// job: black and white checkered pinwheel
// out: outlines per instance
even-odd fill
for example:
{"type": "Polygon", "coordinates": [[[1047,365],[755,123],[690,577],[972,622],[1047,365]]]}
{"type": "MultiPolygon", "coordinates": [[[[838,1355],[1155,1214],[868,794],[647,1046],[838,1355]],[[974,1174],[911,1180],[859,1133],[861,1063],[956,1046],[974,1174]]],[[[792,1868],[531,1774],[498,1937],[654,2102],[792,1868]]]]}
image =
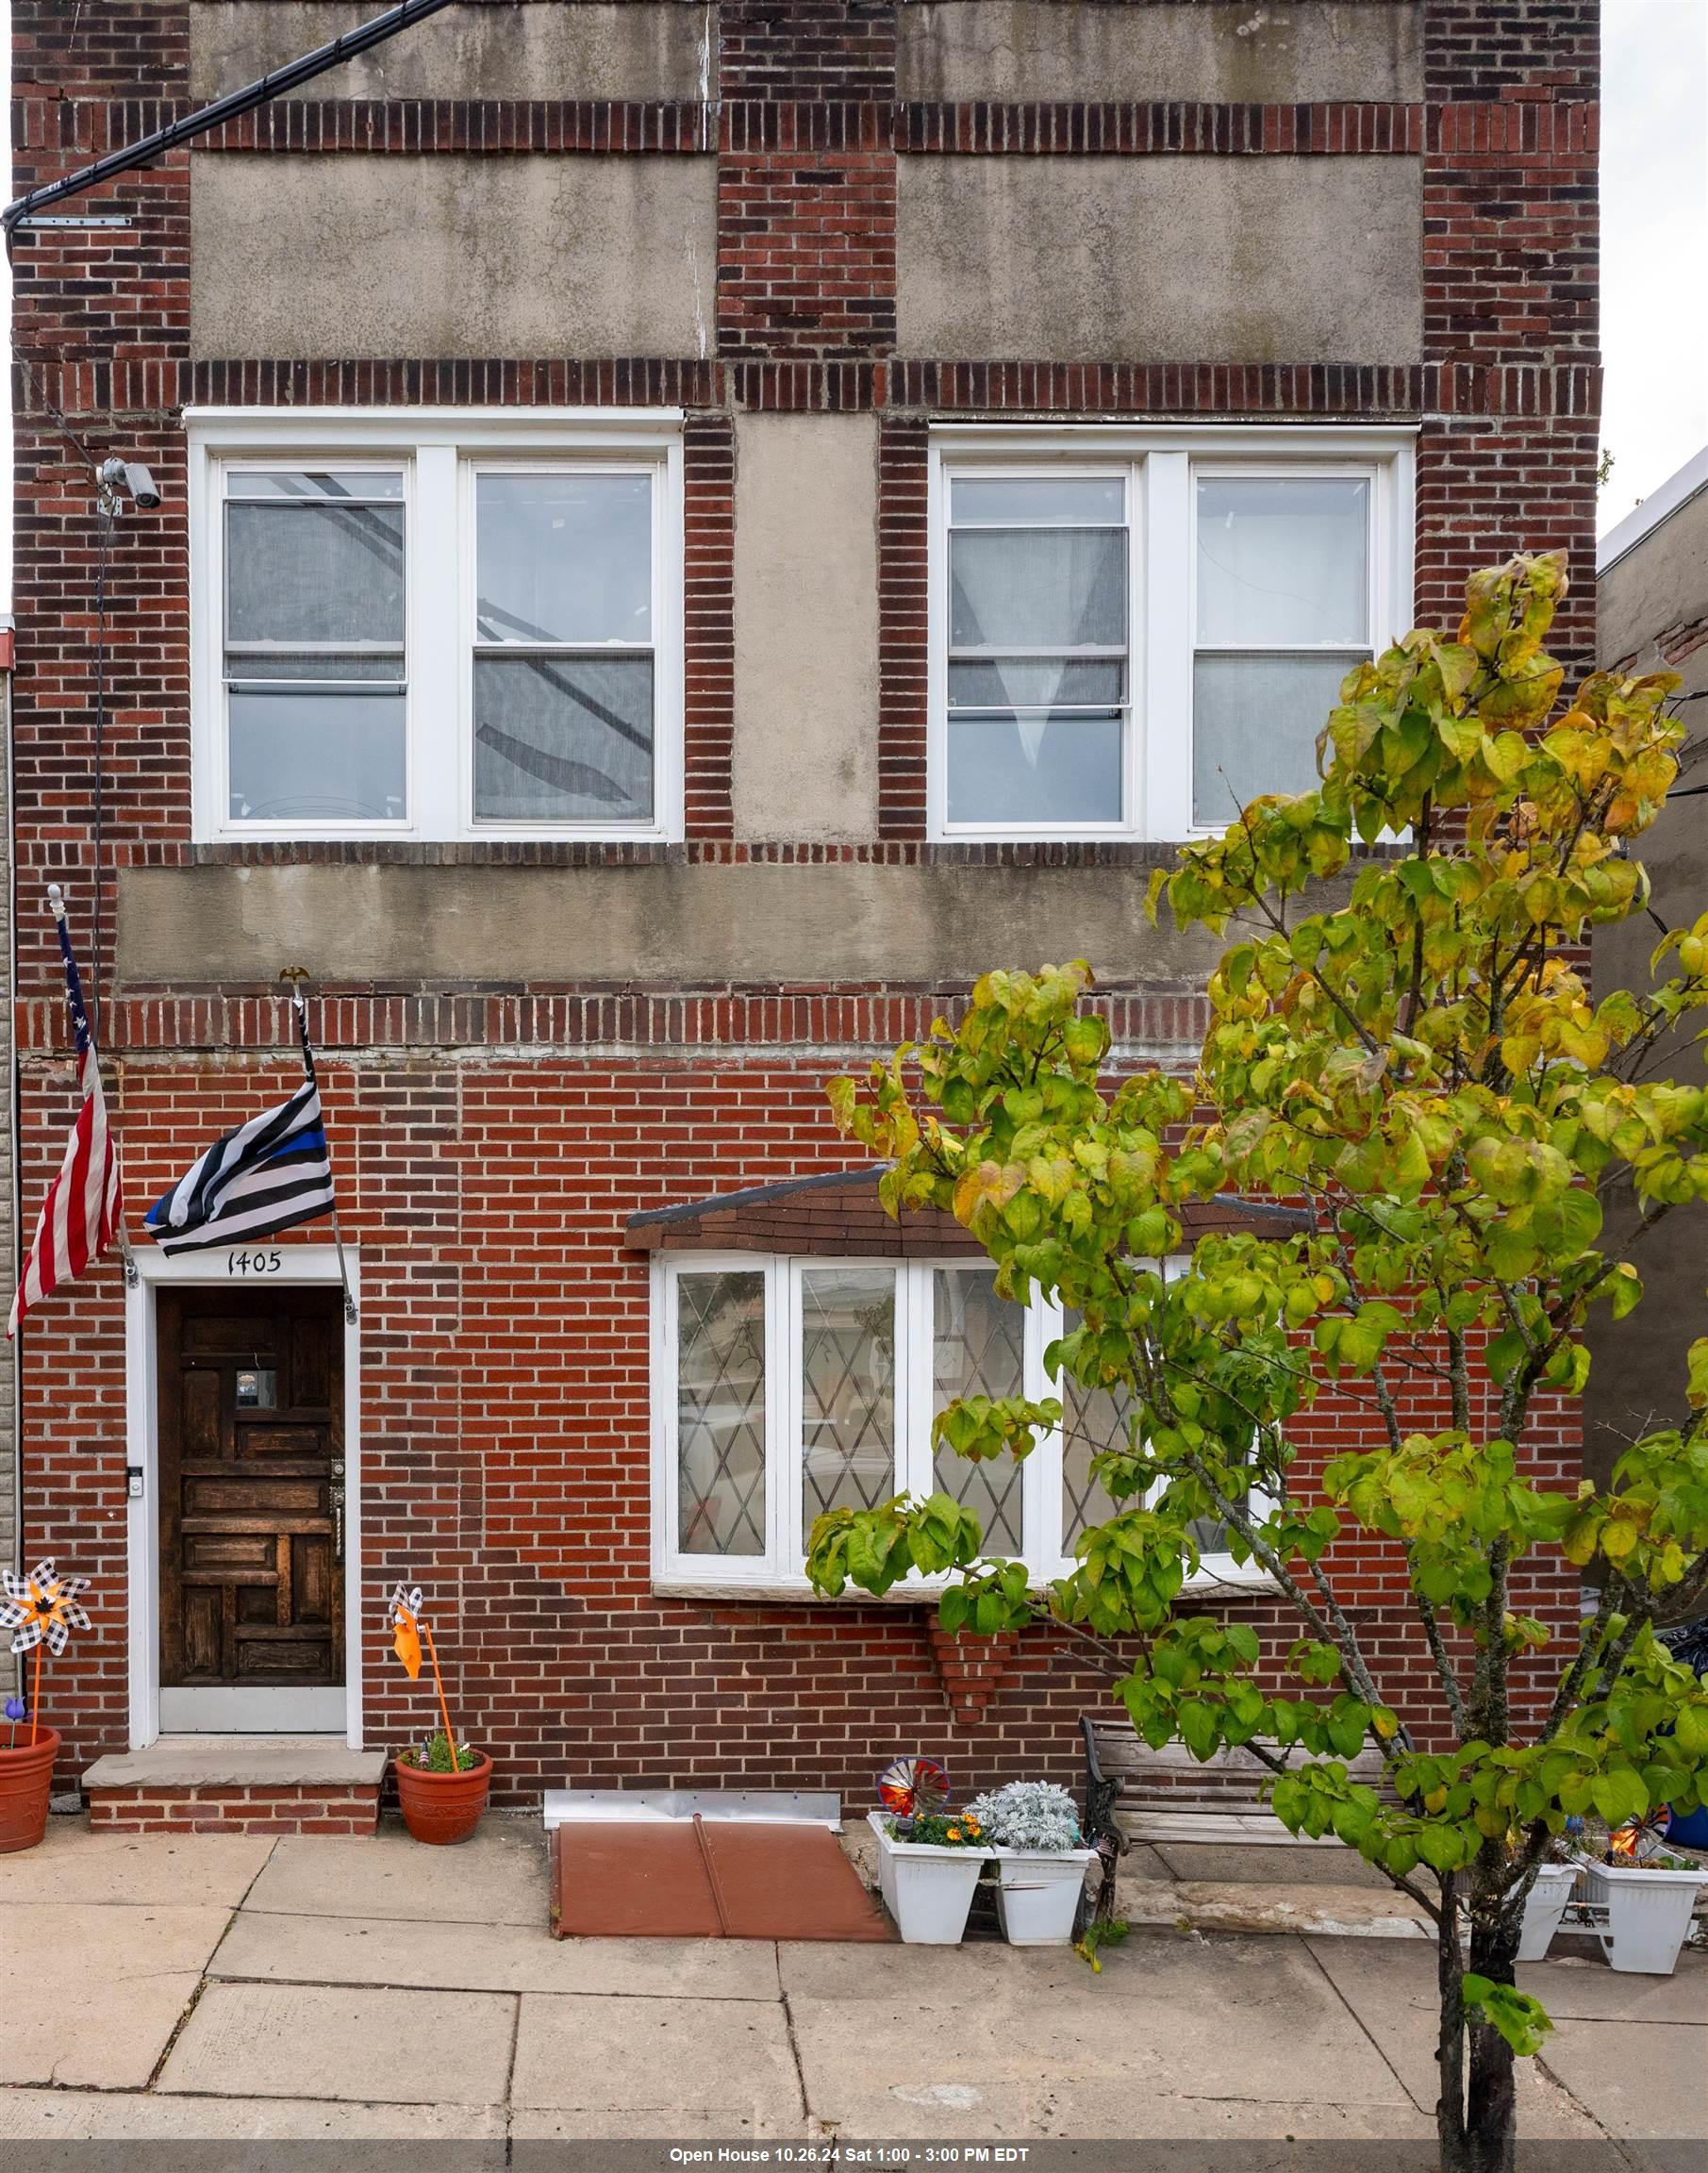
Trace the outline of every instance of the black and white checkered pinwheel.
{"type": "Polygon", "coordinates": [[[0,1606],[0,1631],[13,1631],[9,1650],[20,1656],[43,1644],[56,1658],[64,1652],[71,1631],[90,1628],[90,1617],[76,1601],[77,1595],[91,1587],[89,1578],[60,1576],[51,1562],[42,1562],[22,1579],[8,1570],[0,1573],[5,1598],[0,1606]]]}

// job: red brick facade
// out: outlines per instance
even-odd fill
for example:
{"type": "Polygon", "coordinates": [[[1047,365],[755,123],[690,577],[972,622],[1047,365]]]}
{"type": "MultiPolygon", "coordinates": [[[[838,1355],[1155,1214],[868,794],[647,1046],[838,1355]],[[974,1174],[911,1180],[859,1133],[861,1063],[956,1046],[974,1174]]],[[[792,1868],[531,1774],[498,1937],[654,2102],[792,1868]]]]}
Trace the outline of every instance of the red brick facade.
{"type": "MultiPolygon", "coordinates": [[[[701,356],[220,358],[191,352],[188,153],[91,198],[131,226],[37,232],[17,247],[17,681],[14,734],[23,1173],[26,1219],[60,1153],[72,1096],[41,883],[65,880],[80,918],[135,1216],[213,1136],[295,1085],[289,1017],[273,987],[116,980],[123,871],[304,862],[606,867],[774,863],[1133,870],[1157,846],[949,846],[926,842],[927,440],[934,416],[1386,422],[1418,424],[1416,617],[1452,618],[1467,572],[1518,547],[1567,547],[1575,583],[1561,646],[1580,662],[1592,651],[1596,357],[1596,0],[1421,0],[1424,99],[1367,104],[920,105],[898,99],[892,0],[723,0],[713,103],[306,100],[267,108],[194,156],[453,154],[718,155],[716,313],[701,356]],[[199,846],[191,838],[186,405],[685,407],[685,844],[199,846]],[[897,351],[897,164],[908,157],[1257,158],[1279,154],[1421,161],[1423,353],[1371,361],[953,360],[897,351]],[[863,844],[738,840],[734,812],[736,445],[744,411],[877,414],[878,824],[863,844]],[[160,513],[125,519],[111,566],[103,957],[91,944],[94,525],[87,473],[66,437],[146,459],[166,494],[160,513]]],[[[997,1679],[954,1700],[919,1608],[666,1600],[650,1588],[648,1266],[623,1236],[633,1213],[847,1164],[821,1086],[953,1007],[958,990],[891,981],[880,962],[858,983],[323,985],[312,1005],[350,1240],[361,1252],[366,1740],[401,1745],[425,1721],[381,1634],[381,1598],[403,1574],[427,1585],[462,1727],[497,1758],[500,1799],[617,1782],[837,1786],[857,1797],[896,1749],[942,1750],[960,1784],[1074,1768],[1074,1715],[1107,1693],[1066,1639],[1028,1634],[997,1679]]],[[[125,1352],[123,1279],[109,1263],[33,1317],[24,1337],[24,1548],[93,1577],[96,1627],[52,1673],[52,1718],[67,1736],[67,1775],[126,1743],[125,1352]]],[[[27,189],[191,105],[187,0],[111,0],[72,21],[58,0],[14,0],[15,188],[27,189]]],[[[1385,1550],[1353,1541],[1331,1564],[1389,1692],[1422,1703],[1428,1670],[1385,1550]]],[[[1196,989],[1136,963],[1105,998],[1120,1041],[1188,1054],[1203,1018],[1196,989]]],[[[1299,1435],[1306,1472],[1369,1424],[1356,1403],[1325,1396],[1299,1435]]],[[[1576,1611],[1571,1581],[1541,1562],[1524,1568],[1515,1604],[1558,1623],[1576,1611]]],[[[1541,1471],[1576,1471],[1575,1418],[1559,1409],[1530,1444],[1541,1471]]],[[[1292,1622],[1269,1597],[1224,1602],[1285,1644],[1292,1622]]]]}

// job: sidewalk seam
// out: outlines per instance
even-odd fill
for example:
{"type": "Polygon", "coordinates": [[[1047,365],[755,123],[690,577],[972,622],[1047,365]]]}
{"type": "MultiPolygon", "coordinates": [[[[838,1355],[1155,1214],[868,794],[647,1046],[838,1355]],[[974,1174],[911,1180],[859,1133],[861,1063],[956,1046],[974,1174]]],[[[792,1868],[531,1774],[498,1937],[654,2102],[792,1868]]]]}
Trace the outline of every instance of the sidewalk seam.
{"type": "Polygon", "coordinates": [[[229,1912],[224,1927],[215,1941],[198,1975],[196,1985],[173,2028],[142,2088],[142,2094],[153,2094],[171,2055],[210,1982],[215,1982],[209,1975],[209,1969],[250,1893],[271,1861],[278,1844],[274,1838],[236,1903],[229,1912]]]}
{"type": "Polygon", "coordinates": [[[1436,2116],[1437,2106],[1421,2104],[1397,2067],[1316,1952],[1310,1938],[1302,1934],[1293,1934],[1309,1958],[1311,1963],[1368,2043],[1378,2058],[1399,2086],[1403,2096],[1422,2116],[1433,2119],[1436,2116]]]}

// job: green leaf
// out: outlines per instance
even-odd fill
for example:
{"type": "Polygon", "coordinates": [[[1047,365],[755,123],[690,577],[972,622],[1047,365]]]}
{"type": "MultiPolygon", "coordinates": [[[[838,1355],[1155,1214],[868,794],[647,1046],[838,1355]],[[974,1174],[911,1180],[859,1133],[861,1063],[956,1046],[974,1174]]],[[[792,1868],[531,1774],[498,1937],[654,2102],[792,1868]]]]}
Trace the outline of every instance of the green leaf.
{"type": "Polygon", "coordinates": [[[1640,1775],[1627,1768],[1600,1775],[1591,1784],[1590,1799],[1598,1814],[1612,1828],[1644,1814],[1650,1807],[1649,1792],[1640,1775]]]}
{"type": "Polygon", "coordinates": [[[1499,1984],[1478,1973],[1466,1972],[1460,1988],[1467,2015],[1494,2029],[1520,2058],[1534,2055],[1554,2027],[1539,2000],[1513,1986],[1499,1984]]]}

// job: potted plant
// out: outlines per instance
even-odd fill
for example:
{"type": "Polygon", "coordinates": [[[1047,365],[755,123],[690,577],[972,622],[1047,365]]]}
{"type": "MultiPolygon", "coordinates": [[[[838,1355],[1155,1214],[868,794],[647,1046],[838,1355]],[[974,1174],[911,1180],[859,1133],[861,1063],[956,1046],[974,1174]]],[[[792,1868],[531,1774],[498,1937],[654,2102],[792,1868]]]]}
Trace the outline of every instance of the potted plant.
{"type": "Polygon", "coordinates": [[[878,1840],[881,1892],[905,1944],[957,1944],[961,1940],[981,1869],[992,1851],[976,1816],[945,1811],[901,1816],[873,1812],[867,1816],[878,1840]]]}
{"type": "Polygon", "coordinates": [[[18,1696],[6,1700],[7,1733],[0,1745],[0,1854],[34,1848],[43,1837],[51,1799],[53,1771],[61,1744],[59,1733],[40,1723],[41,1657],[43,1647],[57,1658],[64,1652],[72,1629],[88,1629],[91,1620],[76,1599],[91,1584],[87,1578],[59,1575],[51,1562],[41,1562],[26,1578],[0,1571],[5,1601],[0,1601],[0,1629],[11,1629],[10,1651],[19,1656],[33,1652],[32,1687],[28,1708],[18,1696]],[[21,1742],[19,1729],[27,1713],[28,1728],[21,1742]]]}
{"type": "Polygon", "coordinates": [[[430,1629],[422,1611],[422,1590],[398,1583],[389,1606],[394,1651],[412,1680],[419,1679],[423,1636],[439,1700],[442,1727],[416,1749],[406,1750],[393,1760],[405,1825],[416,1840],[432,1845],[448,1845],[466,1840],[475,1830],[487,1804],[493,1767],[490,1756],[456,1740],[430,1629]]]}
{"type": "Polygon", "coordinates": [[[1574,1861],[1544,1860],[1535,1869],[1534,1883],[1526,1897],[1517,1960],[1524,1964],[1544,1960],[1580,1879],[1580,1866],[1574,1861]]]}
{"type": "Polygon", "coordinates": [[[1581,1859],[1590,1906],[1606,1911],[1606,1922],[1600,1934],[1606,1958],[1616,1971],[1670,1976],[1688,1931],[1698,1890],[1708,1884],[1708,1865],[1657,1847],[1639,1856],[1634,1847],[1621,1852],[1617,1833],[1605,1860],[1581,1859]]]}
{"type": "Polygon", "coordinates": [[[1097,1852],[1083,1845],[1076,1805],[1067,1790],[1053,1783],[1018,1782],[973,1800],[966,1808],[994,1844],[999,1871],[998,1907],[1005,1936],[1011,1944],[1068,1944],[1071,1938],[1086,1874],[1097,1852]]]}

